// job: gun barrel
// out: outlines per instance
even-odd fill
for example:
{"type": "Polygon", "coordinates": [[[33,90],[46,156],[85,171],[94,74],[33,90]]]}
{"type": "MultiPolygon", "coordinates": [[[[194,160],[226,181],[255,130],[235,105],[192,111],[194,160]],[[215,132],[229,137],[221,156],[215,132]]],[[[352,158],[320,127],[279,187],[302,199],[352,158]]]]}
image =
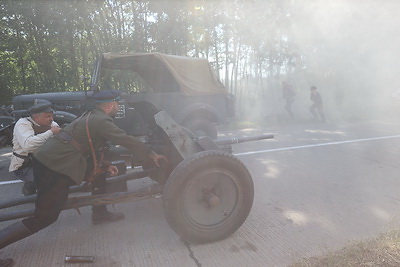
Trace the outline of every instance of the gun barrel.
{"type": "Polygon", "coordinates": [[[215,140],[215,143],[220,146],[221,145],[228,145],[241,143],[245,142],[262,140],[267,139],[272,139],[274,136],[271,134],[261,134],[263,135],[247,136],[239,136],[227,138],[223,138],[215,140]]]}

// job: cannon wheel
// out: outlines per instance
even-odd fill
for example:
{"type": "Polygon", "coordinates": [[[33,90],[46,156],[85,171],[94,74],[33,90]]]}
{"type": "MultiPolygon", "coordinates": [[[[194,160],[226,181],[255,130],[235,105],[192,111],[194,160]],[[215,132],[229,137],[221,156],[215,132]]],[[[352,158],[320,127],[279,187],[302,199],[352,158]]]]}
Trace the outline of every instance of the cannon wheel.
{"type": "Polygon", "coordinates": [[[234,156],[228,153],[220,151],[204,151],[195,154],[181,162],[173,171],[169,177],[165,186],[163,196],[164,206],[164,210],[167,221],[171,227],[183,240],[195,243],[202,243],[218,241],[225,238],[235,232],[245,221],[251,209],[254,196],[254,188],[252,179],[250,173],[241,161],[234,156]]]}

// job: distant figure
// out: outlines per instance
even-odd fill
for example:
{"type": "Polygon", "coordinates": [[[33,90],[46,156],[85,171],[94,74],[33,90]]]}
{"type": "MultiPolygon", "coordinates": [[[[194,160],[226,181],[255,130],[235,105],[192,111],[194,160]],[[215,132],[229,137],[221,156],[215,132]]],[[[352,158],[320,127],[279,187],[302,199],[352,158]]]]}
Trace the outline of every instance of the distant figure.
{"type": "Polygon", "coordinates": [[[291,117],[292,118],[294,118],[293,111],[292,113],[291,107],[294,101],[294,98],[296,94],[292,86],[288,82],[284,81],[282,83],[282,98],[285,102],[285,108],[291,117]]]}
{"type": "Polygon", "coordinates": [[[318,120],[318,114],[320,119],[322,122],[325,122],[325,118],[323,110],[323,104],[321,96],[317,90],[317,87],[315,86],[311,86],[310,90],[311,90],[310,98],[313,103],[310,107],[310,112],[312,113],[314,120],[318,120]]]}

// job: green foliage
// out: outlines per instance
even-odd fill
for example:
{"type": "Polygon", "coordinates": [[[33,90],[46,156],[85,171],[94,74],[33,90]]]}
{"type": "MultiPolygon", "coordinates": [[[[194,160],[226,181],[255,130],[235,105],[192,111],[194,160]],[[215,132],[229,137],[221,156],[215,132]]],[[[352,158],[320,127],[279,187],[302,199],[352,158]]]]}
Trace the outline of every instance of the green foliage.
{"type": "Polygon", "coordinates": [[[282,1],[269,1],[267,13],[262,13],[260,6],[266,3],[260,0],[246,1],[185,1],[169,0],[147,1],[105,0],[100,1],[80,0],[63,1],[59,0],[3,0],[0,4],[0,29],[1,33],[0,46],[1,71],[0,76],[0,93],[3,101],[9,101],[14,94],[78,90],[84,89],[80,76],[89,76],[95,58],[102,52],[159,52],[171,54],[208,58],[217,72],[224,70],[225,84],[232,87],[236,84],[227,80],[245,79],[245,75],[262,75],[262,68],[277,64],[277,69],[286,66],[290,60],[291,54],[287,41],[283,42],[280,31],[291,23],[287,19],[282,1]],[[266,25],[261,32],[253,25],[266,25]],[[241,72],[237,69],[250,70],[241,72]]]}

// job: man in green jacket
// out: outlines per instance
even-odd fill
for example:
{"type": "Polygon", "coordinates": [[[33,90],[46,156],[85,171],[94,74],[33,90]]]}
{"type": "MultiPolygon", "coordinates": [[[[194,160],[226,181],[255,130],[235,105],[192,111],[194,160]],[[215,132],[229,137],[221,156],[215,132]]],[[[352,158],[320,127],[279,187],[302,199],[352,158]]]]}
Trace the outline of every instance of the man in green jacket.
{"type": "MultiPolygon", "coordinates": [[[[49,139],[34,153],[33,162],[34,177],[38,188],[37,199],[35,205],[34,215],[21,221],[8,226],[0,231],[0,249],[8,245],[33,234],[55,222],[68,198],[69,187],[74,184],[79,184],[84,180],[89,165],[94,165],[90,157],[92,149],[88,137],[88,131],[93,148],[96,153],[104,147],[107,141],[123,146],[139,155],[142,159],[151,158],[158,167],[162,161],[167,161],[166,157],[155,153],[134,137],[129,135],[112,122],[119,109],[118,103],[120,92],[115,90],[97,92],[94,96],[97,105],[95,109],[79,118],[61,130],[60,134],[49,139]]],[[[98,220],[115,220],[121,218],[121,214],[110,213],[103,207],[98,212],[98,218],[96,218],[96,210],[93,210],[92,218],[94,223],[98,220]]],[[[117,175],[118,170],[114,165],[107,166],[107,172],[112,176],[117,175]]]]}

